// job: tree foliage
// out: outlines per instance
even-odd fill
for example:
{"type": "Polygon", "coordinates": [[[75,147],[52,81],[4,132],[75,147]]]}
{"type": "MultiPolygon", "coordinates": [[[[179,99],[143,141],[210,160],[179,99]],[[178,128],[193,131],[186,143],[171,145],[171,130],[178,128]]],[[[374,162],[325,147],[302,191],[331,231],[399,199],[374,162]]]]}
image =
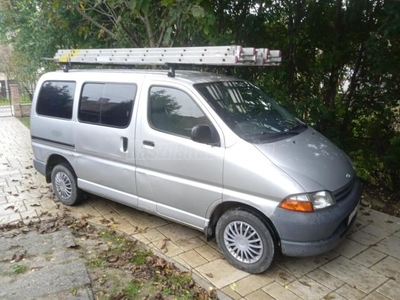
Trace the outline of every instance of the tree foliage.
{"type": "Polygon", "coordinates": [[[284,52],[282,67],[265,69],[249,68],[234,70],[237,76],[254,81],[297,116],[313,126],[332,139],[351,156],[361,177],[374,184],[399,191],[400,181],[400,139],[399,135],[400,53],[400,2],[391,0],[330,0],[322,1],[300,0],[242,0],[236,1],[224,0],[48,0],[0,0],[0,41],[11,44],[30,72],[45,70],[56,67],[40,59],[51,56],[60,48],[141,47],[158,47],[239,44],[280,49],[284,52]]]}

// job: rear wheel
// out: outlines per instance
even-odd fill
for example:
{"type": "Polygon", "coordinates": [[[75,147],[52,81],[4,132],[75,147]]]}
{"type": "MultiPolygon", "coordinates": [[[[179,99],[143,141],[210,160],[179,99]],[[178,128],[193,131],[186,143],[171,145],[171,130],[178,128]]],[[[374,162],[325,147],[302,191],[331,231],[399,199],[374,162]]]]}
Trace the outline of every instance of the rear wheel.
{"type": "Polygon", "coordinates": [[[275,254],[275,241],[268,227],[255,215],[249,212],[241,210],[230,210],[223,214],[218,221],[216,229],[216,239],[220,248],[229,262],[237,268],[250,273],[260,273],[266,270],[272,264],[275,254]]]}
{"type": "Polygon", "coordinates": [[[60,202],[66,205],[71,206],[78,204],[81,199],[83,194],[81,190],[78,188],[76,176],[73,173],[68,165],[64,164],[59,164],[54,167],[52,171],[51,178],[52,180],[53,190],[60,202]]]}

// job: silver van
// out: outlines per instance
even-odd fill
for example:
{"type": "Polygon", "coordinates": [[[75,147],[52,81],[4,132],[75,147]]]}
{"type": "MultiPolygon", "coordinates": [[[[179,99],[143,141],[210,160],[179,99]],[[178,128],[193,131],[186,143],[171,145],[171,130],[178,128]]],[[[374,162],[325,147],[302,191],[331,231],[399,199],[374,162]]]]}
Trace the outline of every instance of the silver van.
{"type": "Polygon", "coordinates": [[[37,85],[31,110],[31,131],[34,167],[52,183],[54,192],[64,205],[78,205],[84,191],[190,226],[204,232],[208,238],[215,237],[227,260],[237,268],[252,273],[261,273],[269,267],[278,251],[289,256],[312,256],[328,251],[338,245],[355,219],[361,188],[350,159],[324,136],[291,115],[260,89],[246,81],[227,76],[191,71],[177,71],[174,77],[167,76],[167,71],[143,70],[76,70],[51,72],[42,76],[37,85]]]}

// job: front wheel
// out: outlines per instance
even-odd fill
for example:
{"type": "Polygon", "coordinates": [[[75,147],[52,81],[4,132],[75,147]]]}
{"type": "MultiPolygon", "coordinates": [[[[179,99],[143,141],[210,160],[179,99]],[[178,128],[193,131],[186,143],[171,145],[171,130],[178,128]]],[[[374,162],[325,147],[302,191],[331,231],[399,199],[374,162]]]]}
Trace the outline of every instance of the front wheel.
{"type": "Polygon", "coordinates": [[[266,270],[272,264],[275,254],[275,241],[268,227],[256,216],[249,212],[241,210],[229,210],[221,216],[217,223],[216,232],[216,240],[225,257],[232,265],[241,270],[251,273],[260,273],[266,270]]]}
{"type": "Polygon", "coordinates": [[[60,202],[66,205],[71,206],[78,204],[82,197],[82,192],[77,185],[77,181],[76,177],[71,170],[66,164],[59,164],[54,167],[51,174],[52,183],[54,192],[58,198],[60,202]]]}

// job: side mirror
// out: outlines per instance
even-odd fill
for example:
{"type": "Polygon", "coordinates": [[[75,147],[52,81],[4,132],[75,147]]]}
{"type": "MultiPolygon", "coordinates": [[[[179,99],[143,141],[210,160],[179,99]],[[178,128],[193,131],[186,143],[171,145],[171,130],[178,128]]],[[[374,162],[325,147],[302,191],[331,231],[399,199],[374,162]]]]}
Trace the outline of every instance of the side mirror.
{"type": "Polygon", "coordinates": [[[211,144],[211,142],[212,136],[210,127],[207,125],[201,124],[193,127],[191,131],[191,138],[193,141],[205,144],[211,144]]]}

